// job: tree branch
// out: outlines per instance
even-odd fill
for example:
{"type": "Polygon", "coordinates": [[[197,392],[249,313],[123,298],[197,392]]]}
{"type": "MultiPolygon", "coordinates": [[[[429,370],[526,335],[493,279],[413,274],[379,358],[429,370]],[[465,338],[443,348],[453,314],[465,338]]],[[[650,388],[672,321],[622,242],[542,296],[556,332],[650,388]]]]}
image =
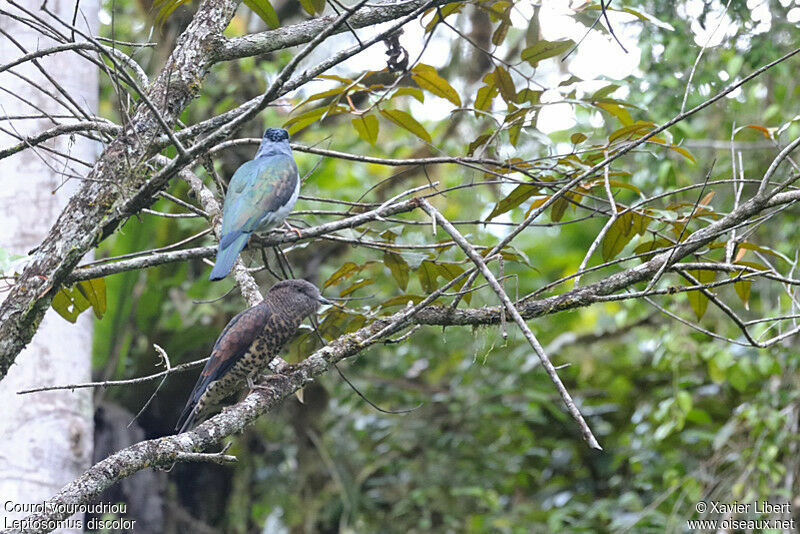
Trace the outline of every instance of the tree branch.
{"type": "MultiPolygon", "coordinates": [[[[315,37],[337,19],[337,15],[331,15],[310,20],[290,26],[230,39],[223,41],[213,56],[213,61],[218,62],[236,59],[263,54],[277,50],[306,43],[315,37]]],[[[348,19],[349,26],[356,29],[362,28],[401,18],[428,4],[427,0],[411,0],[394,3],[387,3],[383,5],[376,3],[372,6],[361,10],[348,19]]],[[[431,5],[438,6],[447,4],[457,0],[437,0],[431,5]]],[[[332,32],[337,34],[349,31],[346,26],[341,26],[332,32]]]]}

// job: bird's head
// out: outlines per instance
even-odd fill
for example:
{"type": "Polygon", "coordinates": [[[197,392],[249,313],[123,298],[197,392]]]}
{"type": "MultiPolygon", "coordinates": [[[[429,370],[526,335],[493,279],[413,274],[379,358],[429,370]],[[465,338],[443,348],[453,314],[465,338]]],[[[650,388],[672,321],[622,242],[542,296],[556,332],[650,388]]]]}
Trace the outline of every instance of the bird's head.
{"type": "Polygon", "coordinates": [[[266,299],[273,301],[278,301],[283,305],[301,314],[303,317],[315,313],[321,304],[332,304],[329,300],[323,297],[316,286],[302,279],[288,280],[281,281],[272,286],[266,295],[266,299]]]}
{"type": "Polygon", "coordinates": [[[289,134],[287,130],[279,128],[267,128],[264,134],[263,140],[273,142],[283,142],[289,140],[289,134]]]}
{"type": "Polygon", "coordinates": [[[289,135],[286,130],[278,128],[268,128],[265,132],[255,157],[258,158],[264,156],[272,156],[278,154],[282,154],[291,156],[291,148],[289,144],[289,135]]]}

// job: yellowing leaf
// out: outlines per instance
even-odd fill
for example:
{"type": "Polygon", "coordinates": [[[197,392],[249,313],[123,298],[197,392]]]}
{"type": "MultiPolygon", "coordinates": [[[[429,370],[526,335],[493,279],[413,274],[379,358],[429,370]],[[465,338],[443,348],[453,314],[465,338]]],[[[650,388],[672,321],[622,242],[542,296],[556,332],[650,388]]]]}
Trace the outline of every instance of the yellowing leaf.
{"type": "Polygon", "coordinates": [[[499,65],[498,65],[494,72],[494,80],[503,98],[508,102],[516,102],[516,90],[512,78],[506,69],[499,65]]]}
{"type": "MultiPolygon", "coordinates": [[[[706,311],[708,304],[708,298],[699,290],[688,291],[688,297],[690,305],[694,311],[698,321],[702,318],[706,311]]],[[[716,271],[702,270],[693,270],[687,272],[701,284],[707,284],[715,281],[716,275],[716,271]]]]}
{"type": "Polygon", "coordinates": [[[490,109],[493,100],[499,92],[499,91],[493,82],[492,84],[484,86],[478,89],[474,104],[474,109],[486,111],[490,109]]]}
{"type": "Polygon", "coordinates": [[[586,135],[582,133],[575,133],[571,135],[570,140],[573,145],[575,145],[579,144],[587,139],[586,135]]]}
{"type": "Polygon", "coordinates": [[[539,61],[565,53],[574,46],[575,42],[571,40],[553,41],[546,41],[542,40],[527,48],[521,52],[521,59],[530,63],[533,67],[537,66],[539,61]]]}
{"type": "Polygon", "coordinates": [[[102,318],[106,310],[106,288],[104,279],[101,278],[78,282],[75,286],[62,288],[54,297],[51,303],[52,308],[63,317],[70,322],[75,323],[79,314],[91,307],[93,307],[95,314],[98,319],[102,318]]]}
{"type": "Polygon", "coordinates": [[[408,95],[412,96],[420,102],[424,102],[424,93],[420,89],[411,87],[404,87],[397,90],[392,96],[392,98],[399,96],[408,95]]]}
{"type": "Polygon", "coordinates": [[[632,118],[626,109],[620,105],[612,102],[595,102],[594,105],[606,111],[617,118],[624,126],[632,125],[634,122],[632,118]]]}
{"type": "Polygon", "coordinates": [[[550,199],[550,196],[544,196],[534,200],[529,207],[524,216],[526,218],[536,209],[542,206],[546,202],[550,199]]]}
{"type": "Polygon", "coordinates": [[[679,146],[673,145],[668,145],[668,148],[682,155],[693,163],[697,163],[694,157],[685,149],[679,146]]]}
{"type": "Polygon", "coordinates": [[[461,100],[457,92],[445,79],[441,77],[433,67],[423,64],[419,64],[412,69],[412,79],[422,88],[438,96],[448,100],[458,107],[461,107],[461,100]]]}
{"type": "Polygon", "coordinates": [[[374,115],[358,116],[350,121],[356,130],[360,138],[374,146],[377,140],[379,129],[379,121],[374,115]]]}
{"type": "Polygon", "coordinates": [[[763,134],[765,138],[770,139],[771,137],[770,131],[766,128],[762,126],[761,126],[753,124],[745,126],[745,128],[749,128],[754,129],[759,131],[763,134]]]}
{"type": "Polygon", "coordinates": [[[101,319],[105,313],[106,309],[106,286],[104,278],[98,278],[79,282],[76,287],[81,294],[89,303],[93,309],[97,319],[101,319]]]}
{"type": "Polygon", "coordinates": [[[425,29],[426,34],[433,30],[440,21],[450,15],[461,11],[464,6],[464,3],[454,2],[455,3],[448,4],[437,9],[432,9],[426,12],[426,16],[429,12],[434,12],[434,17],[426,24],[425,29]]]}
{"type": "Polygon", "coordinates": [[[343,106],[336,106],[333,110],[326,107],[315,108],[289,119],[284,123],[284,127],[292,134],[328,116],[339,114],[350,110],[343,106]]]}
{"type": "Polygon", "coordinates": [[[335,285],[350,277],[361,270],[359,266],[352,262],[346,262],[324,282],[323,288],[326,288],[332,285],[335,285]]]}
{"type": "Polygon", "coordinates": [[[492,36],[492,42],[496,47],[502,44],[511,25],[510,17],[506,16],[494,32],[492,36]]]}
{"type": "Polygon", "coordinates": [[[641,132],[643,134],[651,130],[655,127],[655,123],[644,121],[637,121],[629,126],[624,126],[610,134],[608,139],[610,143],[622,137],[633,135],[641,132]]]}
{"type": "Polygon", "coordinates": [[[699,205],[703,206],[708,205],[710,201],[711,201],[715,194],[715,191],[711,191],[705,195],[700,201],[698,204],[699,205]]]}
{"type": "Polygon", "coordinates": [[[430,135],[422,125],[408,113],[404,111],[394,109],[396,110],[380,110],[380,113],[390,121],[407,130],[429,143],[433,142],[430,135]]]}

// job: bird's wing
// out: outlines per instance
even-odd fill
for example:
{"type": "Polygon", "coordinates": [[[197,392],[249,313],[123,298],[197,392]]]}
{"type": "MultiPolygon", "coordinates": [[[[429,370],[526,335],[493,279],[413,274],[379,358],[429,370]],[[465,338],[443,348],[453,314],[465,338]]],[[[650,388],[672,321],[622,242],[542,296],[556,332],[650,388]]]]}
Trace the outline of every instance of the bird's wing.
{"type": "Polygon", "coordinates": [[[215,343],[210,359],[206,364],[187,402],[184,412],[188,414],[200,399],[210,384],[217,380],[222,376],[242,357],[246,354],[248,348],[260,334],[273,311],[263,302],[239,313],[227,324],[215,343]]]}
{"type": "Polygon", "coordinates": [[[297,167],[291,156],[280,154],[247,162],[238,168],[231,180],[225,200],[221,233],[226,234],[237,231],[250,233],[258,228],[266,214],[278,211],[289,202],[296,190],[299,179],[297,167]]]}

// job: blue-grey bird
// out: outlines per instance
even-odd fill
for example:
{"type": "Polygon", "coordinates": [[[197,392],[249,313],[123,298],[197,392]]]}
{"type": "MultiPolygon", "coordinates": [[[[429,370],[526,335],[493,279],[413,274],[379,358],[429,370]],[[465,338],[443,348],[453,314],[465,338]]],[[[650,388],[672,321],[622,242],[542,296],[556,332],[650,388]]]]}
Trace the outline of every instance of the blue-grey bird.
{"type": "Polygon", "coordinates": [[[196,419],[204,417],[223,400],[237,392],[246,384],[252,386],[254,378],[264,371],[286,342],[292,338],[303,319],[317,311],[321,303],[332,304],[322,296],[317,287],[304,280],[284,280],[271,287],[262,302],[243,311],[234,317],[222,331],[178,421],[176,431],[183,432],[191,427],[196,419]]]}
{"type": "Polygon", "coordinates": [[[236,259],[246,244],[251,234],[257,231],[268,231],[282,224],[295,205],[300,190],[300,180],[297,167],[292,155],[288,133],[285,129],[270,128],[265,131],[262,141],[254,159],[240,166],[231,178],[224,202],[221,237],[214,267],[209,277],[212,281],[224,279],[231,270],[236,259]]]}

